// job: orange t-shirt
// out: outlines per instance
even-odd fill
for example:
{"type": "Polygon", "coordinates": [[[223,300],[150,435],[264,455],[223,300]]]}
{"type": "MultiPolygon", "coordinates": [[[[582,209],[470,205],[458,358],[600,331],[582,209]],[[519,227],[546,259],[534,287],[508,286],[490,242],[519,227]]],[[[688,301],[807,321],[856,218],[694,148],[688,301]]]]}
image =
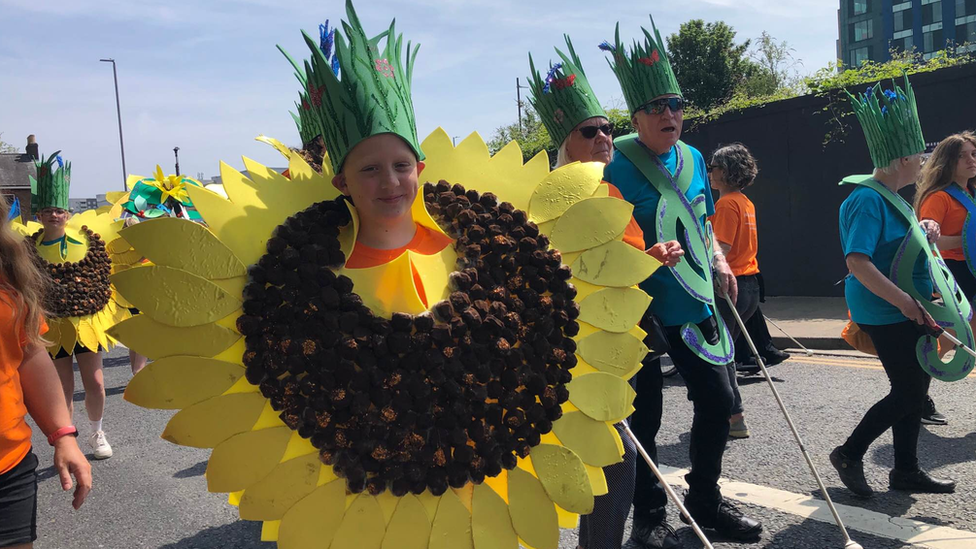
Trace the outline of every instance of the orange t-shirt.
{"type": "MultiPolygon", "coordinates": [[[[961,235],[968,212],[965,207],[945,191],[939,191],[929,195],[923,202],[917,215],[920,220],[929,219],[939,223],[941,227],[941,234],[947,236],[957,236],[961,235]]],[[[963,248],[961,247],[945,250],[940,249],[941,255],[946,259],[965,261],[963,248]]]]}
{"type": "MultiPolygon", "coordinates": [[[[417,224],[417,230],[412,240],[405,246],[393,249],[379,249],[370,247],[357,242],[351,255],[346,262],[345,267],[355,269],[369,268],[385,264],[395,259],[408,250],[425,255],[434,255],[453,243],[451,238],[443,234],[417,224]]],[[[421,299],[425,305],[429,307],[419,273],[414,266],[412,270],[414,281],[421,299]]]]}
{"type": "MultiPolygon", "coordinates": [[[[26,420],[27,411],[22,388],[19,369],[23,360],[27,338],[23,331],[23,322],[16,323],[17,316],[9,293],[0,289],[0,474],[6,473],[20,463],[31,449],[31,429],[26,420]]],[[[47,332],[47,325],[42,323],[41,334],[47,332]]]]}
{"type": "MultiPolygon", "coordinates": [[[[645,250],[645,242],[643,236],[643,231],[632,216],[625,230],[623,241],[643,251],[645,250]]],[[[609,188],[609,196],[624,200],[624,199],[618,188],[609,182],[603,181],[609,188]]]]}
{"type": "Polygon", "coordinates": [[[756,216],[754,204],[742,192],[734,192],[721,197],[715,204],[715,213],[710,218],[715,236],[719,243],[732,246],[726,258],[734,276],[753,275],[759,273],[757,257],[758,247],[756,216]]]}

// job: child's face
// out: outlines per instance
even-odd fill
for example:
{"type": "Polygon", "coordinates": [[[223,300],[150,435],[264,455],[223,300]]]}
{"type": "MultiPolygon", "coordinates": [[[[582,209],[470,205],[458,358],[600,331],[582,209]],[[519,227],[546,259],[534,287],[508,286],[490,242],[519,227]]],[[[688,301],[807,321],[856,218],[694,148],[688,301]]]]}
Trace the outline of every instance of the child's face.
{"type": "Polygon", "coordinates": [[[351,197],[362,223],[375,222],[389,223],[409,214],[418,190],[418,167],[419,163],[414,153],[404,140],[393,134],[380,134],[369,138],[356,145],[346,158],[341,172],[333,180],[333,184],[344,194],[351,197]]]}
{"type": "Polygon", "coordinates": [[[38,217],[41,224],[48,230],[55,229],[63,229],[67,221],[70,217],[70,213],[69,211],[59,208],[50,207],[42,209],[38,212],[38,217]]]}

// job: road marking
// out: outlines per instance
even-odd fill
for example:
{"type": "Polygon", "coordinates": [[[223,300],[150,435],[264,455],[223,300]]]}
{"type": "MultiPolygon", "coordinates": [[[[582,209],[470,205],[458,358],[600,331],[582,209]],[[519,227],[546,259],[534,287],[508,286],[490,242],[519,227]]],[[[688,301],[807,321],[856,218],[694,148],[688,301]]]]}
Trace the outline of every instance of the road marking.
{"type": "MultiPolygon", "coordinates": [[[[934,549],[970,549],[976,546],[976,533],[895,517],[857,507],[834,503],[847,529],[934,549]]],[[[776,510],[804,518],[808,518],[834,525],[833,517],[825,501],[810,496],[777,489],[723,478],[718,481],[724,496],[735,500],[776,510]]],[[[683,476],[690,471],[662,465],[660,469],[669,484],[688,488],[683,476]]],[[[856,542],[856,532],[850,532],[856,542]]],[[[841,536],[838,528],[837,537],[841,536]]]]}
{"type": "MultiPolygon", "coordinates": [[[[884,370],[877,359],[850,360],[807,357],[798,357],[794,356],[787,361],[792,362],[796,362],[804,364],[821,365],[862,369],[884,370]]],[[[966,377],[976,377],[976,370],[970,374],[966,377]]]]}

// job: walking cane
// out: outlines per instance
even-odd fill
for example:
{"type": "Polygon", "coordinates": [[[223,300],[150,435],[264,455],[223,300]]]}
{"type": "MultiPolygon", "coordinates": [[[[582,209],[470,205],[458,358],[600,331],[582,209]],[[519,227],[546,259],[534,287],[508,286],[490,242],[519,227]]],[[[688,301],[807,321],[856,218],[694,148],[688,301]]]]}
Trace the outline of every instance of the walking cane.
{"type": "Polygon", "coordinates": [[[654,475],[665,490],[667,495],[678,508],[680,512],[687,520],[697,536],[702,542],[705,549],[714,549],[712,545],[707,538],[669,484],[629,427],[627,420],[621,422],[624,432],[634,444],[654,475]]]}
{"type": "MultiPolygon", "coordinates": [[[[787,332],[780,326],[775,322],[767,316],[763,314],[763,318],[770,323],[790,339],[797,345],[804,350],[807,356],[813,356],[814,352],[807,348],[787,332]]],[[[745,333],[745,331],[742,332],[745,333]]]]}
{"type": "MultiPolygon", "coordinates": [[[[940,326],[936,326],[934,327],[927,324],[920,325],[920,329],[930,336],[936,338],[945,337],[952,343],[974,357],[976,357],[976,351],[967,346],[952,334],[940,326]]],[[[926,312],[921,303],[916,300],[915,301],[924,318],[926,312]]]]}
{"type": "Polygon", "coordinates": [[[864,549],[861,545],[852,540],[837,510],[834,505],[818,472],[808,453],[795,425],[772,380],[759,353],[747,331],[744,324],[728,294],[726,294],[725,299],[751,350],[755,356],[758,364],[773,394],[778,405],[781,410],[798,445],[822,493],[832,515],[844,538],[845,544],[844,549],[864,549]]]}

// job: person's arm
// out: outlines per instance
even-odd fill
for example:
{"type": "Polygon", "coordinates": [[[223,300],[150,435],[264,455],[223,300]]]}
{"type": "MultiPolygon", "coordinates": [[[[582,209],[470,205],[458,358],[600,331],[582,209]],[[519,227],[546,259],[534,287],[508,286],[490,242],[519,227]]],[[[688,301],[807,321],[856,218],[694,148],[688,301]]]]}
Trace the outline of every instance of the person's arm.
{"type": "MultiPolygon", "coordinates": [[[[35,345],[25,349],[24,358],[19,369],[25,404],[29,413],[46,437],[61,428],[72,425],[65,402],[60,382],[50,356],[41,346],[35,345]]],[[[76,510],[82,505],[91,489],[92,481],[90,465],[78,446],[76,437],[70,435],[59,438],[54,445],[54,466],[58,470],[63,491],[71,490],[72,484],[71,476],[74,476],[76,483],[72,505],[76,510]]]]}
{"type": "Polygon", "coordinates": [[[714,273],[716,289],[720,292],[719,297],[729,296],[734,305],[737,299],[737,281],[727,262],[721,245],[713,234],[713,247],[714,253],[712,262],[712,266],[714,273]]]}
{"type": "Polygon", "coordinates": [[[888,278],[881,273],[866,254],[853,252],[847,255],[846,262],[850,271],[860,283],[873,293],[899,309],[903,315],[918,324],[925,324],[931,326],[936,326],[935,322],[927,312],[919,306],[918,302],[908,294],[899,288],[888,278]]]}
{"type": "Polygon", "coordinates": [[[727,256],[730,253],[732,246],[723,242],[719,241],[717,241],[720,248],[723,254],[727,256]]]}

